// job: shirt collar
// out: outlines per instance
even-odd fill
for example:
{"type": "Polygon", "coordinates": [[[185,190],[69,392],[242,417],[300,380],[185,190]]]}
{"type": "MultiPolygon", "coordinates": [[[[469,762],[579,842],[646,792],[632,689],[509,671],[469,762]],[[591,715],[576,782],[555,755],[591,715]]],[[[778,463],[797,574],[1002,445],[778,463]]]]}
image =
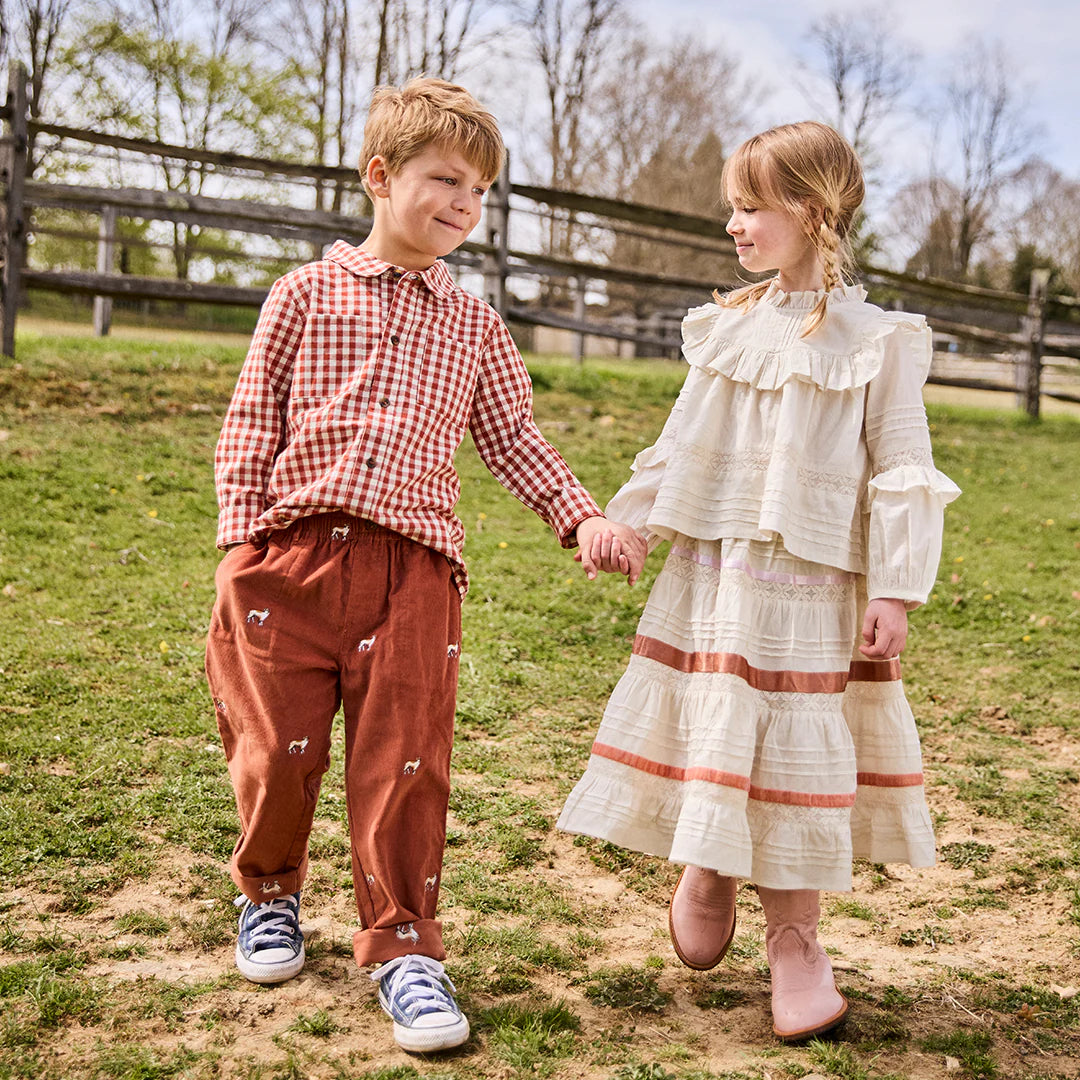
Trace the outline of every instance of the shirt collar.
{"type": "Polygon", "coordinates": [[[432,266],[422,271],[403,271],[399,268],[374,256],[360,248],[339,239],[324,256],[326,260],[334,262],[356,275],[366,277],[376,277],[388,273],[404,276],[415,274],[435,296],[445,299],[452,294],[456,286],[443,260],[436,260],[432,266]]]}

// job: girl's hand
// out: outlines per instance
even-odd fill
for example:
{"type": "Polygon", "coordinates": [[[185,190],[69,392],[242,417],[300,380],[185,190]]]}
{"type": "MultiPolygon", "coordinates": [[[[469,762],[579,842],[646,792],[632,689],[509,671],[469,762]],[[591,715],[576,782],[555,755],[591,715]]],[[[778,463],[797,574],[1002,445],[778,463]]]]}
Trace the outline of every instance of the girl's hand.
{"type": "Polygon", "coordinates": [[[647,553],[647,544],[644,538],[628,526],[599,516],[582,521],[577,527],[576,533],[579,549],[574,556],[575,561],[580,562],[590,580],[594,580],[599,571],[621,573],[627,576],[629,584],[634,584],[640,575],[647,553]]]}
{"type": "Polygon", "coordinates": [[[859,646],[859,651],[869,659],[885,659],[898,656],[905,647],[908,629],[907,614],[904,601],[898,599],[878,598],[868,602],[862,625],[862,637],[865,643],[859,646]]]}

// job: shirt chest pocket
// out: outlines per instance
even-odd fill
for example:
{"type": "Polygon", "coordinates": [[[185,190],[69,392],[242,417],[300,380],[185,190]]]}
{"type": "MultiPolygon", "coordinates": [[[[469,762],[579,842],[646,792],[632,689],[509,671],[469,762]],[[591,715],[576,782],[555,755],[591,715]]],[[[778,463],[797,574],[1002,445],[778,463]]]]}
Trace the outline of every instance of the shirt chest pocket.
{"type": "Polygon", "coordinates": [[[469,418],[479,364],[478,353],[459,342],[448,338],[420,337],[415,340],[413,376],[413,397],[417,410],[437,423],[457,427],[464,426],[469,418]]]}
{"type": "Polygon", "coordinates": [[[360,315],[312,314],[308,318],[294,368],[290,392],[291,408],[302,411],[322,405],[332,400],[344,391],[355,387],[365,376],[365,360],[371,348],[370,320],[360,315]]]}

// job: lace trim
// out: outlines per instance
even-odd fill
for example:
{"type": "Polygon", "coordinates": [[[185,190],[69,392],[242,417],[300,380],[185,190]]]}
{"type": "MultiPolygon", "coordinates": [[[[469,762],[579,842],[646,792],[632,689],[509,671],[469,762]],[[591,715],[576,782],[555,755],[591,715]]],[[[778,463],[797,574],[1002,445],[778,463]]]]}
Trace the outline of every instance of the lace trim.
{"type": "MultiPolygon", "coordinates": [[[[709,474],[718,479],[740,471],[767,472],[773,460],[779,458],[795,462],[795,454],[786,447],[777,447],[771,452],[744,450],[732,452],[713,451],[694,443],[681,443],[676,446],[672,456],[673,461],[688,460],[700,466],[709,474]]],[[[860,489],[859,481],[846,474],[811,468],[795,464],[796,481],[800,486],[818,491],[854,496],[858,494],[860,489]]]]}
{"type": "MultiPolygon", "coordinates": [[[[755,691],[747,688],[747,693],[751,695],[770,712],[781,713],[815,713],[836,715],[840,723],[844,723],[841,706],[844,694],[755,691]]],[[[715,677],[709,674],[681,672],[644,657],[632,656],[625,672],[679,694],[700,693],[706,688],[706,681],[715,677]]]]}
{"type": "Polygon", "coordinates": [[[886,455],[876,461],[873,468],[873,475],[876,476],[900,467],[910,466],[934,468],[932,452],[929,448],[921,447],[914,447],[886,455]]]}
{"type": "MultiPolygon", "coordinates": [[[[726,582],[737,581],[742,588],[769,599],[780,599],[798,603],[833,604],[845,603],[851,599],[854,583],[796,584],[789,582],[776,582],[751,578],[737,571],[726,571],[726,582]]],[[[681,580],[718,589],[725,581],[725,571],[672,554],[664,565],[663,572],[681,580]]]]}

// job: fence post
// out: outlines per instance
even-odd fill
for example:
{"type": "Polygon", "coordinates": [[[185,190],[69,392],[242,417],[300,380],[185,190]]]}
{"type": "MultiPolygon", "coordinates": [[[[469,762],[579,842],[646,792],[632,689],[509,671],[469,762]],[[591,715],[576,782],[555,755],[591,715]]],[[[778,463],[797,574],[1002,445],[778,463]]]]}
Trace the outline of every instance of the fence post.
{"type": "Polygon", "coordinates": [[[495,250],[483,256],[482,267],[484,278],[484,298],[505,320],[507,308],[508,246],[508,229],[510,206],[509,158],[490,190],[485,210],[486,243],[495,250]]]}
{"type": "Polygon", "coordinates": [[[28,155],[27,104],[27,72],[22,62],[14,60],[10,63],[6,108],[10,134],[5,142],[0,178],[4,186],[2,244],[3,265],[0,274],[0,350],[4,356],[15,357],[15,326],[20,289],[20,278],[25,255],[25,217],[24,192],[28,155]]]}
{"type": "MultiPolygon", "coordinates": [[[[587,279],[580,277],[571,279],[574,296],[574,318],[579,323],[585,323],[587,314],[586,301],[587,279]]],[[[583,330],[576,334],[575,355],[578,365],[583,366],[585,361],[586,345],[586,334],[583,330]]]]}
{"type": "Polygon", "coordinates": [[[1050,270],[1046,268],[1034,268],[1031,273],[1027,314],[1022,320],[1022,333],[1026,336],[1027,347],[1022,357],[1018,378],[1018,396],[1023,407],[1031,418],[1038,419],[1040,415],[1041,374],[1046,317],[1046,307],[1050,270]]]}
{"type": "MultiPolygon", "coordinates": [[[[102,208],[99,226],[96,269],[99,274],[109,274],[113,273],[115,239],[117,222],[117,209],[113,206],[106,206],[102,208]]],[[[94,334],[101,337],[108,336],[111,325],[112,297],[95,296],[93,303],[93,324],[94,334]]]]}

